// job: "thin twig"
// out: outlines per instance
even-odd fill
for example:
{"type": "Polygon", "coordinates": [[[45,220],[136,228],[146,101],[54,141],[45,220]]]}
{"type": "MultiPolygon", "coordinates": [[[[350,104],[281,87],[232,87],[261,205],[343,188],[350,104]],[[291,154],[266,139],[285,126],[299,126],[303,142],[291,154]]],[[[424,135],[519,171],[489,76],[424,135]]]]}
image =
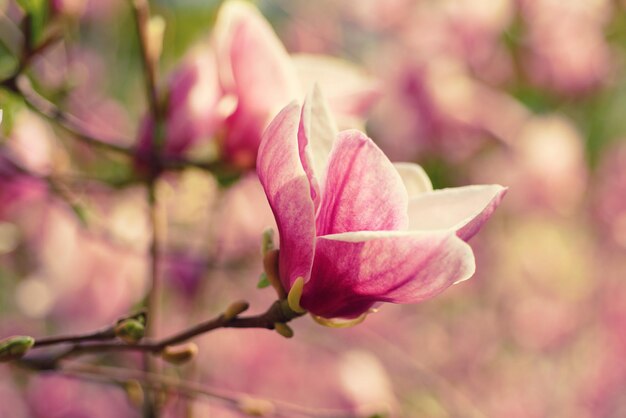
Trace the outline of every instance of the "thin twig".
{"type": "Polygon", "coordinates": [[[161,296],[161,282],[159,276],[159,263],[160,251],[159,247],[160,237],[159,218],[156,194],[156,187],[155,180],[150,180],[147,186],[147,194],[148,198],[150,222],[152,233],[149,249],[149,258],[150,262],[149,271],[151,287],[148,294],[147,304],[146,308],[150,315],[150,319],[147,324],[147,337],[155,337],[160,321],[158,307],[161,296]]]}
{"type": "MultiPolygon", "coordinates": [[[[152,235],[149,252],[150,260],[150,280],[151,286],[147,297],[146,306],[150,319],[146,330],[149,338],[154,336],[159,325],[159,306],[162,286],[158,272],[160,235],[158,217],[158,208],[156,198],[156,183],[161,170],[157,157],[160,153],[159,128],[162,120],[156,84],[156,63],[150,56],[148,43],[150,14],[148,0],[130,0],[141,53],[146,91],[149,107],[155,126],[152,132],[149,160],[150,164],[150,171],[146,186],[149,206],[152,235]]],[[[144,418],[158,417],[159,413],[155,402],[149,399],[144,408],[144,418]]],[[[158,364],[152,362],[152,359],[146,356],[144,360],[145,371],[157,371],[158,364]]]]}
{"type": "Polygon", "coordinates": [[[148,42],[148,28],[150,17],[149,6],[147,0],[131,0],[132,10],[138,37],[144,72],[144,77],[146,85],[146,90],[151,114],[156,122],[161,120],[161,113],[158,98],[158,93],[156,85],[156,68],[154,60],[150,58],[148,42]]]}
{"type": "Polygon", "coordinates": [[[54,345],[69,343],[79,343],[89,341],[98,341],[111,340],[116,338],[115,327],[122,321],[129,319],[138,319],[146,314],[143,310],[138,313],[122,317],[116,321],[117,322],[99,330],[82,334],[49,337],[45,337],[36,339],[33,348],[37,348],[54,345]]]}
{"type": "Polygon", "coordinates": [[[77,118],[72,115],[62,111],[45,98],[35,91],[29,79],[25,76],[19,76],[16,81],[17,92],[23,97],[25,102],[30,108],[53,122],[79,140],[91,146],[125,155],[133,155],[134,151],[130,148],[112,143],[115,142],[130,142],[127,140],[121,140],[111,141],[111,140],[87,134],[82,122],[77,118]]]}
{"type": "Polygon", "coordinates": [[[60,344],[67,343],[77,343],[89,341],[109,340],[117,338],[113,327],[108,327],[108,328],[98,331],[81,335],[69,335],[50,337],[37,339],[33,348],[37,348],[60,344]]]}

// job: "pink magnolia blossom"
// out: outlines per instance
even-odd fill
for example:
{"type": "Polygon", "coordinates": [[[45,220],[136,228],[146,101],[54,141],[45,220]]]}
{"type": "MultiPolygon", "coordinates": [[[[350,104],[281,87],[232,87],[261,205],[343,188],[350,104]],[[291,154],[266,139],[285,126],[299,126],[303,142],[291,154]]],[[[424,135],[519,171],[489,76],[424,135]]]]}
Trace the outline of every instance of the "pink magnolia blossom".
{"type": "MultiPolygon", "coordinates": [[[[314,55],[290,56],[270,25],[253,5],[237,0],[229,0],[220,8],[210,43],[195,48],[172,77],[169,84],[169,97],[165,118],[165,140],[162,153],[171,158],[178,157],[212,138],[216,139],[224,159],[235,165],[246,168],[254,165],[262,133],[274,116],[292,100],[303,98],[306,90],[315,82],[332,87],[335,94],[330,101],[332,107],[346,120],[352,120],[369,109],[378,95],[378,90],[373,81],[357,67],[329,57],[314,55]]],[[[154,129],[154,121],[146,117],[139,133],[138,153],[139,161],[149,155],[154,129]]]]}
{"type": "Polygon", "coordinates": [[[301,109],[297,104],[289,104],[272,122],[264,134],[257,161],[257,171],[276,219],[281,241],[279,264],[280,280],[287,291],[296,283],[305,281],[300,305],[315,315],[325,318],[357,318],[378,302],[411,303],[431,298],[453,284],[467,279],[473,275],[475,268],[473,253],[465,241],[472,237],[493,212],[507,190],[499,185],[473,186],[433,191],[429,180],[421,168],[413,164],[393,165],[372,140],[359,131],[349,130],[337,133],[317,88],[301,109]]]}

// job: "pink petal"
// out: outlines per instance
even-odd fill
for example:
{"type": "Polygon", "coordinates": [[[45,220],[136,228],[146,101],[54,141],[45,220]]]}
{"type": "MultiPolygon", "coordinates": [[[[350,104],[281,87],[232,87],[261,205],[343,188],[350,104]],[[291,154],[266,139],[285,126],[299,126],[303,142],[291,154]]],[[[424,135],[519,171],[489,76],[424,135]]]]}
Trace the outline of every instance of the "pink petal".
{"type": "Polygon", "coordinates": [[[315,240],[315,214],[313,202],[310,195],[310,186],[305,172],[300,161],[297,139],[300,109],[296,103],[292,103],[280,112],[265,131],[259,150],[257,162],[257,173],[262,184],[276,220],[280,237],[280,255],[279,266],[281,279],[287,290],[300,275],[308,279],[313,260],[315,240]]]}
{"type": "Polygon", "coordinates": [[[408,192],[409,199],[417,196],[423,193],[433,190],[432,184],[428,176],[422,167],[416,164],[399,162],[400,163],[394,163],[394,166],[400,175],[408,192]]]}
{"type": "Polygon", "coordinates": [[[452,230],[457,231],[457,235],[466,241],[473,237],[490,217],[506,193],[507,189],[499,185],[476,185],[470,186],[437,190],[419,195],[409,201],[409,212],[410,222],[409,229],[417,231],[438,230],[452,230]]]}
{"type": "Polygon", "coordinates": [[[301,160],[308,177],[311,184],[311,195],[315,203],[316,209],[318,208],[321,200],[319,184],[323,184],[329,156],[338,132],[335,124],[331,116],[321,91],[316,84],[312,91],[307,97],[304,103],[298,136],[300,155],[301,160]]]}
{"type": "Polygon", "coordinates": [[[170,80],[167,114],[167,134],[164,152],[168,155],[178,156],[200,140],[207,140],[212,137],[219,126],[223,122],[218,106],[222,93],[218,80],[215,58],[210,50],[198,50],[191,53],[170,80]]]}
{"type": "Polygon", "coordinates": [[[322,192],[322,201],[317,218],[317,236],[356,231],[395,230],[406,229],[408,225],[407,207],[408,203],[407,191],[398,172],[380,149],[364,134],[355,130],[340,132],[329,159],[326,179],[322,192]]]}
{"type": "Polygon", "coordinates": [[[381,231],[377,232],[359,232],[317,237],[316,252],[310,281],[305,285],[301,305],[314,314],[328,318],[338,317],[353,318],[365,312],[376,302],[413,303],[433,297],[453,284],[471,277],[475,269],[473,253],[467,244],[450,232],[436,232],[426,233],[381,231]]]}
{"type": "Polygon", "coordinates": [[[227,93],[234,94],[238,100],[236,112],[228,119],[228,136],[225,142],[225,152],[231,159],[246,158],[256,155],[261,134],[271,119],[281,109],[300,95],[300,91],[295,70],[286,51],[268,23],[258,11],[250,5],[239,1],[226,2],[218,20],[222,20],[216,32],[216,39],[222,83],[227,93]]]}

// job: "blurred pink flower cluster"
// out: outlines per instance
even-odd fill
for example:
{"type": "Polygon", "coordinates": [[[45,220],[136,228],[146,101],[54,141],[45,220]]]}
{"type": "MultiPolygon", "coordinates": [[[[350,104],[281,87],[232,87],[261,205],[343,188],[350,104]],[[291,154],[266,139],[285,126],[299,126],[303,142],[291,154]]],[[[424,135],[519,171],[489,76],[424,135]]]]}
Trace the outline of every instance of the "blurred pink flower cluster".
{"type": "MultiPolygon", "coordinates": [[[[290,57],[269,24],[255,8],[243,1],[228,1],[220,8],[211,40],[195,47],[169,80],[163,151],[167,157],[179,157],[195,146],[207,146],[207,141],[218,148],[222,158],[239,167],[248,168],[254,165],[262,132],[275,114],[294,98],[303,98],[305,90],[315,83],[343,86],[334,92],[332,106],[342,118],[357,118],[368,108],[377,94],[375,83],[355,66],[329,57],[313,55],[290,57]]],[[[155,131],[154,120],[146,116],[139,135],[138,152],[140,161],[150,151],[155,131]]]]}

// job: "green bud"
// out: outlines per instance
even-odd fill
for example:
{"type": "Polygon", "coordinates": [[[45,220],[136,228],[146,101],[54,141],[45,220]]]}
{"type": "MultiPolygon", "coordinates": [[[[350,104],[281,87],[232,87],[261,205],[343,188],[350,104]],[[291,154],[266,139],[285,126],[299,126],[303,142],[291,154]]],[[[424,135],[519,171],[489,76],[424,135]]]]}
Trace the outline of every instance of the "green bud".
{"type": "Polygon", "coordinates": [[[237,301],[228,306],[228,308],[224,311],[223,316],[225,320],[229,321],[233,319],[240,314],[246,311],[249,307],[249,303],[245,301],[237,301]]]}
{"type": "Polygon", "coordinates": [[[27,336],[14,336],[0,341],[0,362],[6,362],[16,360],[24,356],[33,346],[35,342],[34,338],[27,336]]]}
{"type": "Polygon", "coordinates": [[[287,292],[285,291],[279,278],[279,250],[272,250],[267,252],[264,256],[263,260],[264,270],[268,279],[270,283],[274,288],[277,294],[279,299],[285,299],[287,296],[287,292]]]}
{"type": "Polygon", "coordinates": [[[146,313],[142,311],[126,319],[134,319],[138,321],[143,325],[145,326],[147,323],[147,317],[146,313]]]}
{"type": "Polygon", "coordinates": [[[119,322],[115,328],[115,335],[119,338],[125,342],[129,344],[135,344],[141,340],[145,335],[145,328],[144,324],[140,321],[136,319],[126,319],[119,322]]]}
{"type": "Polygon", "coordinates": [[[274,231],[272,228],[268,228],[263,232],[262,239],[262,255],[264,256],[270,251],[275,249],[274,240],[274,231]]]}
{"type": "Polygon", "coordinates": [[[262,289],[270,286],[271,284],[268,277],[267,273],[263,272],[262,272],[259,278],[259,280],[257,284],[257,288],[260,289],[262,289]]]}
{"type": "Polygon", "coordinates": [[[194,343],[188,343],[183,345],[173,346],[167,346],[161,353],[161,357],[166,361],[170,363],[178,365],[183,364],[190,361],[195,358],[198,352],[198,346],[194,343]]]}
{"type": "Polygon", "coordinates": [[[277,333],[286,338],[292,338],[294,334],[293,330],[286,324],[285,323],[277,322],[278,323],[274,323],[274,329],[275,329],[277,333]]]}

